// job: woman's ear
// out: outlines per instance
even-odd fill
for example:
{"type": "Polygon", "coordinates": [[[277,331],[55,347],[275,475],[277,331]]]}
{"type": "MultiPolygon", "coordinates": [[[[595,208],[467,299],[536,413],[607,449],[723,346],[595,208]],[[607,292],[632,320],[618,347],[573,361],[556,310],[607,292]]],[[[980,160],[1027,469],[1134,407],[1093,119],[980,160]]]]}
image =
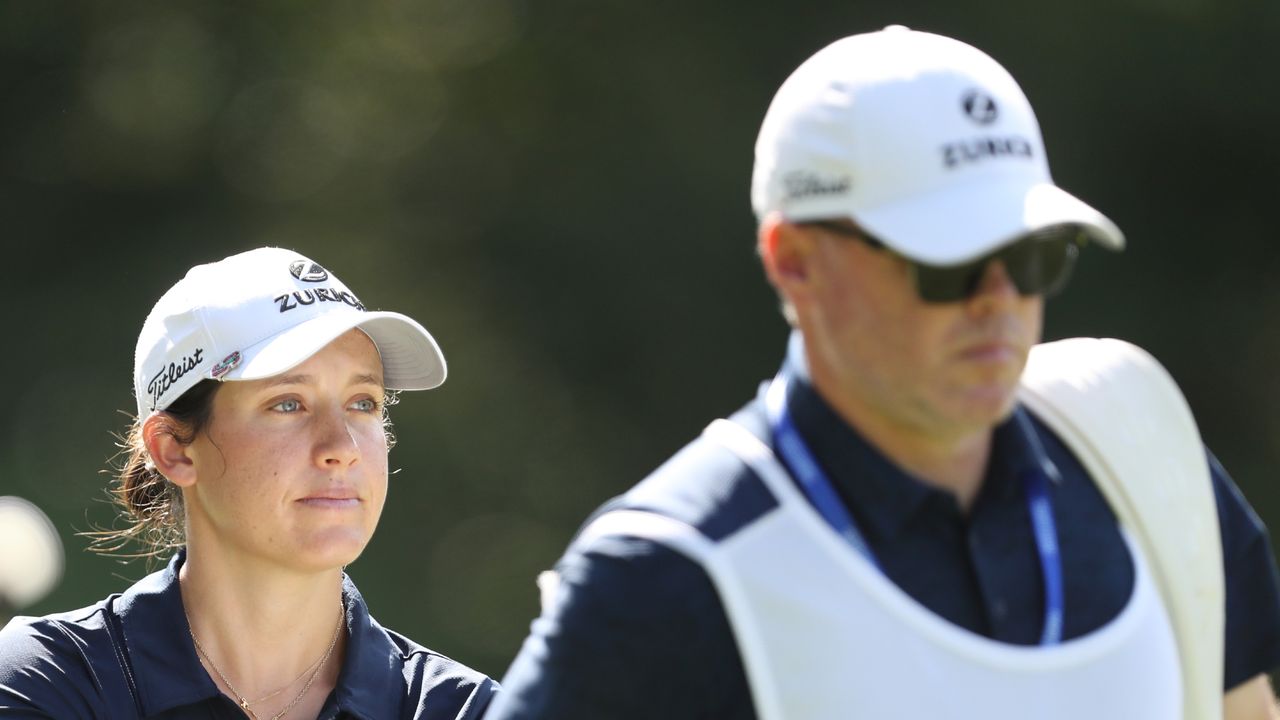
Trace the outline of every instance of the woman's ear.
{"type": "Polygon", "coordinates": [[[189,444],[183,444],[177,439],[180,429],[178,421],[166,412],[157,412],[150,415],[144,422],[142,428],[142,436],[152,463],[160,474],[179,487],[188,487],[195,484],[196,478],[194,462],[189,451],[189,444]]]}

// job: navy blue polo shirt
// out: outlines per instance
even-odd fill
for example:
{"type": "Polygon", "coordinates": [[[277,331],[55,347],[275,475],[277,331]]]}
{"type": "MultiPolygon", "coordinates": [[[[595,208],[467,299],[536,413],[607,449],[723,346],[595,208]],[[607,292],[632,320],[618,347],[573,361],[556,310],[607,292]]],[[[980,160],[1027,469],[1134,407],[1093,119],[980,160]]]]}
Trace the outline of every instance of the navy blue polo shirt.
{"type": "MultiPolygon", "coordinates": [[[[927,485],[902,471],[842,421],[799,373],[791,372],[789,405],[795,425],[853,515],[886,575],[916,600],[953,623],[990,638],[1014,644],[1036,644],[1042,629],[1044,603],[1040,568],[1019,473],[1032,465],[1048,471],[1066,586],[1063,638],[1077,638],[1106,624],[1125,606],[1134,583],[1134,568],[1114,515],[1077,458],[1041,423],[1022,408],[994,431],[992,456],[981,489],[968,513],[962,512],[953,495],[927,485]]],[[[650,541],[624,537],[599,540],[584,550],[571,548],[557,565],[563,583],[554,608],[538,620],[504,680],[504,694],[495,704],[488,720],[610,718],[755,718],[755,713],[735,641],[714,586],[701,567],[680,553],[650,541]]],[[[1221,529],[1226,579],[1225,690],[1280,665],[1280,593],[1267,531],[1218,462],[1208,455],[1221,529]]],[[[658,512],[691,524],[712,540],[724,539],[777,505],[763,483],[728,452],[700,440],[689,445],[636,487],[599,511],[627,508],[658,512]]],[[[762,394],[732,418],[772,445],[762,394]]]]}
{"type": "MultiPolygon", "coordinates": [[[[221,693],[200,663],[191,640],[176,575],[186,556],[180,551],[164,569],[146,577],[125,591],[81,610],[38,618],[17,617],[0,632],[0,716],[20,718],[202,718],[245,718],[236,703],[221,693]]],[[[341,674],[319,717],[375,719],[422,718],[433,720],[479,719],[490,702],[498,686],[483,675],[377,624],[355,586],[344,574],[342,591],[348,637],[341,674]]]]}

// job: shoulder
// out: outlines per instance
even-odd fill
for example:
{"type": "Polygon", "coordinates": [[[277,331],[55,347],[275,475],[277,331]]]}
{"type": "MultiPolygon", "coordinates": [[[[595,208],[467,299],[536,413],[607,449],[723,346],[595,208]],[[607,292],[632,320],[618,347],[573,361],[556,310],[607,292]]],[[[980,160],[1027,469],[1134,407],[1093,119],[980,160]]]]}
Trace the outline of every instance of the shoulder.
{"type": "Polygon", "coordinates": [[[503,680],[504,687],[489,720],[552,717],[567,720],[591,720],[604,717],[620,720],[662,717],[746,717],[741,706],[750,702],[741,661],[717,591],[703,568],[682,554],[656,542],[632,537],[605,537],[585,547],[576,545],[556,565],[561,582],[503,680]]]}
{"type": "Polygon", "coordinates": [[[444,719],[480,718],[498,689],[498,685],[484,674],[418,643],[395,631],[385,630],[388,638],[401,654],[408,699],[417,706],[412,718],[444,719]]]}
{"type": "Polygon", "coordinates": [[[1267,528],[1229,475],[1212,453],[1208,454],[1221,534],[1225,585],[1225,689],[1231,689],[1262,672],[1269,672],[1280,666],[1280,579],[1267,528]]]}
{"type": "MultiPolygon", "coordinates": [[[[555,567],[560,579],[560,616],[589,619],[604,626],[671,627],[685,616],[693,624],[708,612],[719,613],[719,599],[703,566],[681,549],[681,544],[662,540],[632,522],[607,523],[626,511],[640,511],[680,522],[713,546],[733,536],[777,508],[780,504],[762,480],[731,451],[703,435],[689,442],[628,492],[602,505],[589,519],[555,567]]],[[[751,405],[733,419],[751,427],[751,405]]]]}
{"type": "MultiPolygon", "coordinates": [[[[503,719],[553,717],[574,720],[591,718],[712,717],[749,717],[749,697],[739,655],[716,588],[701,565],[663,542],[624,529],[599,535],[581,534],[555,566],[560,581],[503,682],[505,688],[491,715],[503,719]]],[[[713,543],[729,538],[778,505],[765,486],[732,453],[701,437],[685,446],[628,493],[602,506],[586,525],[614,510],[640,510],[681,521],[713,543]]]]}
{"type": "MultiPolygon", "coordinates": [[[[656,625],[674,608],[684,608],[700,614],[719,607],[718,599],[702,566],[673,547],[640,532],[629,532],[625,523],[604,534],[581,533],[556,566],[564,584],[573,591],[568,599],[575,611],[590,610],[590,615],[641,622],[649,616],[656,625]]],[[[597,519],[617,511],[640,511],[659,515],[687,525],[712,544],[726,540],[778,508],[779,502],[765,483],[735,453],[702,434],[680,449],[628,492],[601,506],[583,526],[590,528],[597,519]]],[[[767,442],[767,427],[757,403],[751,403],[731,418],[763,442],[767,442]]]]}
{"type": "Polygon", "coordinates": [[[0,631],[0,709],[40,712],[59,718],[97,717],[102,703],[115,703],[130,697],[115,669],[122,666],[108,629],[111,597],[101,602],[79,610],[40,617],[16,617],[0,631]]]}
{"type": "Polygon", "coordinates": [[[1227,541],[1234,541],[1232,545],[1268,542],[1268,532],[1264,523],[1254,510],[1231,476],[1212,452],[1206,449],[1207,459],[1221,528],[1224,535],[1224,553],[1230,555],[1232,548],[1226,548],[1227,541]]]}
{"type": "Polygon", "coordinates": [[[395,717],[419,720],[476,720],[483,714],[497,689],[496,684],[483,674],[426,647],[395,631],[386,628],[370,615],[366,604],[350,578],[344,578],[344,593],[347,603],[349,643],[346,653],[344,674],[338,690],[338,700],[341,707],[362,717],[395,717]]]}
{"type": "Polygon", "coordinates": [[[75,671],[75,664],[66,662],[68,658],[84,658],[111,644],[107,632],[108,599],[91,606],[72,611],[38,617],[19,616],[12,619],[0,632],[0,677],[5,677],[12,672],[14,663],[40,664],[57,663],[58,675],[75,671]]]}
{"type": "MultiPolygon", "coordinates": [[[[700,435],[685,446],[624,495],[601,508],[597,515],[615,509],[644,510],[673,518],[693,527],[714,543],[724,540],[776,509],[780,504],[766,484],[734,452],[704,435],[700,435]]],[[[733,416],[731,420],[768,445],[768,431],[757,403],[751,403],[733,416]]]]}

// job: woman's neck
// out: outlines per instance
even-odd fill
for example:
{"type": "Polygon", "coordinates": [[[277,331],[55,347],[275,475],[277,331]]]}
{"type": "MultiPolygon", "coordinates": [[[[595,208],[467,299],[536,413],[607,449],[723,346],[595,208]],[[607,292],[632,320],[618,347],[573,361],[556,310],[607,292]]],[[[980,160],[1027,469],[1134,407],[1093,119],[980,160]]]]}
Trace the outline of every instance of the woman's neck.
{"type": "Polygon", "coordinates": [[[285,717],[313,717],[335,684],[346,644],[346,633],[342,631],[341,571],[337,569],[302,575],[259,560],[234,559],[202,547],[189,545],[186,560],[179,572],[182,598],[198,654],[215,683],[235,701],[248,700],[254,717],[271,717],[301,694],[295,711],[314,704],[316,710],[308,715],[292,711],[285,717]]]}

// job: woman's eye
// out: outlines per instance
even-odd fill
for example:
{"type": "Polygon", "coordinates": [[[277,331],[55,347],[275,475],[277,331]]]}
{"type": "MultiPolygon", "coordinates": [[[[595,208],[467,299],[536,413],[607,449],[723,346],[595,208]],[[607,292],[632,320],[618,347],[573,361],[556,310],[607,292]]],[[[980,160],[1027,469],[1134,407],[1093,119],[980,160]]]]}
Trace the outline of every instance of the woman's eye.
{"type": "Polygon", "coordinates": [[[378,410],[379,405],[377,401],[371,398],[365,398],[355,401],[352,405],[353,409],[363,412],[373,412],[378,410]]]}
{"type": "Polygon", "coordinates": [[[298,412],[301,408],[301,403],[295,399],[287,399],[279,402],[272,406],[271,408],[280,412],[289,413],[298,412]]]}

